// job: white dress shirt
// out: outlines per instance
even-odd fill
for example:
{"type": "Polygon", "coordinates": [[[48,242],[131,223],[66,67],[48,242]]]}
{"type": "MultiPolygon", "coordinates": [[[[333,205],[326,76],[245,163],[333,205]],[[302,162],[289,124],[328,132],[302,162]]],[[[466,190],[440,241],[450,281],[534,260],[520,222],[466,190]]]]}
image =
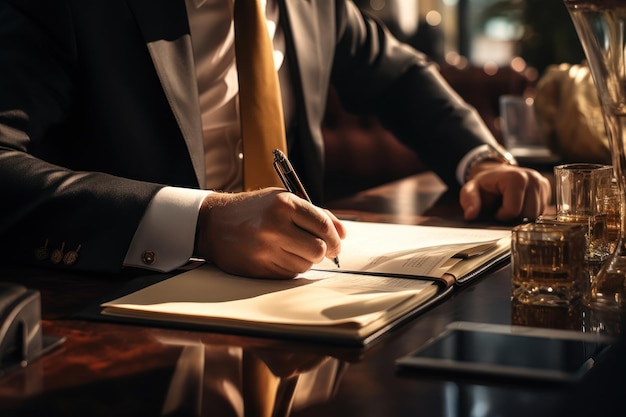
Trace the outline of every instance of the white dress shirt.
{"type": "MultiPolygon", "coordinates": [[[[234,49],[233,0],[186,0],[195,65],[203,132],[207,190],[198,190],[175,187],[166,187],[159,191],[151,202],[135,234],[125,258],[124,265],[153,269],[159,271],[170,271],[184,265],[192,255],[198,214],[203,198],[214,190],[235,192],[243,190],[243,157],[239,118],[238,93],[238,84],[234,49]],[[146,250],[155,253],[154,262],[148,265],[143,261],[146,250]]],[[[273,40],[275,63],[282,85],[290,85],[288,66],[284,65],[285,49],[284,33],[277,24],[279,16],[278,6],[274,0],[261,0],[262,7],[265,7],[269,36],[273,40]]],[[[285,120],[291,120],[293,115],[293,92],[283,88],[282,93],[285,120]]]]}

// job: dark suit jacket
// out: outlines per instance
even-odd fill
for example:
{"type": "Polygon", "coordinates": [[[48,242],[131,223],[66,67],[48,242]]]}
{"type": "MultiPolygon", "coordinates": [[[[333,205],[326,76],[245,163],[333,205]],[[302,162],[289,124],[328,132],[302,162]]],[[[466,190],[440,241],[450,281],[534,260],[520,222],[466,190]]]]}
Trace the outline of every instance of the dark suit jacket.
{"type": "MultiPolygon", "coordinates": [[[[95,270],[119,270],[132,236],[151,197],[163,186],[203,187],[204,160],[197,89],[185,6],[183,0],[1,0],[0,5],[0,247],[0,255],[15,261],[52,265],[49,259],[36,260],[37,248],[79,250],[79,258],[72,268],[95,270]]],[[[314,200],[320,201],[323,170],[323,142],[320,128],[329,84],[333,84],[349,111],[377,114],[385,125],[417,152],[447,182],[453,182],[454,167],[466,151],[490,138],[478,117],[453,94],[422,55],[398,43],[375,21],[362,15],[351,2],[342,0],[280,0],[281,22],[285,31],[297,108],[297,119],[288,133],[289,152],[314,200]]]]}

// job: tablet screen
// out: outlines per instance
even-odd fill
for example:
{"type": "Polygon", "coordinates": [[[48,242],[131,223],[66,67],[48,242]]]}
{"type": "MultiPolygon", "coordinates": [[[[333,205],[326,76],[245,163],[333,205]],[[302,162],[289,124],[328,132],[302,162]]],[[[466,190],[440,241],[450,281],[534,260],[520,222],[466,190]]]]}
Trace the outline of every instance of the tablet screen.
{"type": "Polygon", "coordinates": [[[452,372],[467,374],[501,376],[530,379],[561,381],[578,381],[595,363],[598,358],[609,346],[609,340],[603,337],[574,332],[545,329],[529,329],[511,326],[469,326],[465,328],[456,324],[413,353],[397,361],[398,366],[424,370],[452,372]]]}

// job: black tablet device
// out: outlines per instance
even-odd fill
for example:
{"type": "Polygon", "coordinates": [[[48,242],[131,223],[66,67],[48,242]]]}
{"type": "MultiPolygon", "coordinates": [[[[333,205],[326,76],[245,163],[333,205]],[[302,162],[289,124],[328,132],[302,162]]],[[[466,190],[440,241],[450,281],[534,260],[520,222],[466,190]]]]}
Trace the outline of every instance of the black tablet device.
{"type": "Polygon", "coordinates": [[[525,380],[553,382],[574,382],[580,380],[584,375],[609,348],[612,340],[605,336],[564,330],[464,322],[453,322],[442,333],[429,341],[416,351],[396,361],[397,366],[406,371],[419,372],[423,374],[446,376],[449,380],[453,376],[468,377],[525,380]]]}

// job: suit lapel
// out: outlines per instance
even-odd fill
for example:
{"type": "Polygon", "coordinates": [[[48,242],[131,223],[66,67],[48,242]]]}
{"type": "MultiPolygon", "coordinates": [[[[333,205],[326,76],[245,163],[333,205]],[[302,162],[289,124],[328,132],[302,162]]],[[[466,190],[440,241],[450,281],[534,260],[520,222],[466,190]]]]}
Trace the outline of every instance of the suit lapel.
{"type": "Polygon", "coordinates": [[[328,22],[335,19],[334,2],[327,0],[278,0],[285,25],[285,37],[287,44],[288,60],[292,74],[293,86],[298,106],[297,139],[290,135],[289,149],[291,161],[300,166],[300,174],[307,185],[309,194],[318,203],[322,198],[323,156],[324,141],[321,129],[322,120],[324,115],[335,42],[335,30],[329,30],[328,22]]]}
{"type": "Polygon", "coordinates": [[[286,10],[292,36],[287,37],[293,42],[293,49],[296,54],[297,65],[303,94],[306,99],[306,110],[309,123],[320,123],[325,110],[326,99],[331,67],[333,60],[334,31],[328,29],[328,25],[319,21],[325,17],[334,16],[334,3],[327,0],[318,1],[310,0],[278,0],[284,3],[284,10],[286,10]]]}
{"type": "Polygon", "coordinates": [[[150,53],[163,88],[182,133],[188,149],[200,188],[204,188],[205,182],[205,168],[201,121],[195,71],[195,67],[184,1],[158,0],[129,0],[129,5],[135,16],[150,53]]]}

